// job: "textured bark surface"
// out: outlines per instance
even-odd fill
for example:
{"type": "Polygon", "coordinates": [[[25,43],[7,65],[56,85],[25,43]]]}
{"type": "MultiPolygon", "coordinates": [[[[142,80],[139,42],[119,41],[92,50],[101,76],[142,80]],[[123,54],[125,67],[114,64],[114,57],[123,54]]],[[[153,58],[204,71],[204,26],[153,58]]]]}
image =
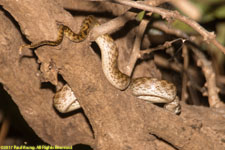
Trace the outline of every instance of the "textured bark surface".
{"type": "MultiPolygon", "coordinates": [[[[59,1],[17,1],[11,0],[5,1],[1,0],[0,3],[3,7],[0,14],[0,20],[1,24],[0,29],[0,81],[3,85],[5,90],[10,94],[13,100],[18,106],[23,116],[29,125],[41,139],[52,145],[73,145],[81,143],[90,145],[93,149],[104,150],[114,149],[119,150],[140,149],[144,150],[151,149],[175,149],[173,148],[188,150],[201,150],[224,149],[225,127],[224,110],[211,110],[207,108],[199,107],[191,107],[183,104],[183,110],[181,116],[176,116],[156,106],[133,97],[129,91],[120,91],[111,86],[105,78],[101,68],[101,63],[99,58],[90,46],[88,39],[83,42],[74,44],[65,38],[63,42],[60,46],[54,47],[46,46],[38,48],[35,53],[38,58],[32,57],[23,57],[21,60],[17,49],[24,43],[19,28],[31,42],[35,42],[47,39],[53,40],[57,38],[57,22],[60,22],[71,27],[73,31],[78,31],[84,16],[77,13],[74,18],[63,8],[63,3],[59,1]],[[80,110],[70,114],[66,115],[59,114],[52,106],[52,98],[56,89],[50,84],[42,84],[43,80],[57,84],[57,74],[58,72],[71,87],[75,93],[83,109],[84,113],[80,110]]],[[[95,11],[96,7],[107,9],[107,5],[100,5],[96,3],[91,3],[86,6],[94,9],[95,11]]],[[[115,4],[115,8],[111,13],[118,15],[123,13],[128,8],[117,8],[115,4]]],[[[126,36],[122,40],[118,40],[116,44],[120,47],[127,48],[124,43],[126,36]]],[[[24,55],[28,55],[33,56],[30,50],[24,48],[24,55]]],[[[80,10],[83,7],[80,2],[80,10]]],[[[84,12],[90,15],[91,12],[84,12]]]]}

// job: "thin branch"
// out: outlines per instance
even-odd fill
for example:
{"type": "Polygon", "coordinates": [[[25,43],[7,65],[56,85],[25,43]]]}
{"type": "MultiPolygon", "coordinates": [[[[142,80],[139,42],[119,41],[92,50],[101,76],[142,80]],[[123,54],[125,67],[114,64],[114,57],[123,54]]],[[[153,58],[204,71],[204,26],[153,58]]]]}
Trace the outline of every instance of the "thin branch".
{"type": "Polygon", "coordinates": [[[138,29],[136,33],[137,33],[134,44],[133,48],[129,61],[128,66],[127,64],[125,71],[127,72],[124,72],[128,75],[131,75],[132,72],[136,62],[140,55],[140,52],[141,40],[143,36],[145,30],[149,21],[145,20],[142,20],[139,26],[138,25],[138,29]]]}
{"type": "Polygon", "coordinates": [[[144,4],[140,2],[125,0],[114,0],[110,1],[113,2],[117,3],[122,4],[136,8],[142,9],[148,11],[159,14],[164,18],[169,19],[173,19],[171,18],[177,19],[187,24],[197,31],[198,32],[203,36],[205,40],[210,40],[215,38],[215,36],[213,32],[209,32],[206,30],[196,22],[193,20],[185,16],[180,15],[179,12],[175,11],[172,11],[161,8],[151,6],[144,4]]]}
{"type": "Polygon", "coordinates": [[[144,55],[152,53],[154,51],[167,49],[167,48],[171,47],[174,42],[181,40],[184,40],[180,38],[177,39],[175,39],[171,41],[167,41],[162,45],[160,45],[154,48],[150,48],[145,50],[140,51],[140,55],[139,56],[143,58],[144,56],[144,55]]]}
{"type": "Polygon", "coordinates": [[[158,65],[164,68],[171,69],[177,72],[182,73],[183,69],[182,68],[182,64],[178,64],[173,62],[169,63],[171,62],[167,61],[169,60],[161,56],[156,54],[155,56],[154,54],[154,62],[158,65]]]}
{"type": "Polygon", "coordinates": [[[173,2],[173,0],[146,0],[142,2],[144,3],[151,6],[157,6],[163,3],[169,2],[173,2]]]}
{"type": "Polygon", "coordinates": [[[186,39],[191,40],[188,35],[184,32],[178,29],[173,28],[169,27],[166,23],[165,25],[165,22],[161,21],[155,21],[154,23],[153,21],[152,27],[159,29],[168,34],[171,34],[176,36],[179,37],[186,39]]]}
{"type": "Polygon", "coordinates": [[[189,57],[187,47],[185,44],[183,45],[182,54],[184,60],[183,67],[184,72],[183,70],[182,81],[182,88],[181,101],[185,102],[188,96],[187,90],[187,86],[188,78],[186,71],[187,73],[189,62],[189,57]]]}
{"type": "Polygon", "coordinates": [[[206,84],[204,85],[208,88],[207,93],[203,93],[203,95],[207,95],[208,96],[208,100],[210,107],[215,107],[217,108],[222,106],[223,104],[220,99],[218,95],[219,90],[216,85],[216,76],[211,63],[204,55],[201,51],[197,50],[196,48],[192,46],[192,51],[194,52],[196,61],[198,66],[202,68],[203,74],[204,74],[206,79],[206,84]]]}
{"type": "Polygon", "coordinates": [[[114,32],[124,26],[126,22],[130,20],[134,20],[136,15],[136,13],[128,12],[127,12],[122,15],[111,20],[94,28],[93,28],[91,36],[91,39],[94,40],[99,36],[105,34],[109,34],[114,32]]]}
{"type": "Polygon", "coordinates": [[[179,15],[181,14],[177,11],[172,11],[157,7],[155,7],[145,4],[144,3],[139,1],[121,0],[108,0],[111,2],[120,4],[124,5],[129,6],[151,12],[156,13],[162,16],[162,18],[164,18],[168,20],[175,19],[179,20],[185,23],[191,27],[195,30],[200,34],[202,35],[204,40],[208,43],[212,43],[225,54],[225,47],[222,45],[216,40],[214,32],[209,32],[201,26],[198,23],[191,19],[185,16],[179,15]]]}

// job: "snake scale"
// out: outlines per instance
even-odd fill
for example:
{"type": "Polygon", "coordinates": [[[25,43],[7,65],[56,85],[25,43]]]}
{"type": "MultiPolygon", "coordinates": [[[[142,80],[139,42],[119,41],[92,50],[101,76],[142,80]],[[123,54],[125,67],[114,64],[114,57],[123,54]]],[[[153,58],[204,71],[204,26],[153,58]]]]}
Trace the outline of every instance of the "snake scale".
{"type": "MultiPolygon", "coordinates": [[[[176,95],[176,89],[175,85],[167,81],[149,77],[144,77],[133,79],[120,71],[118,68],[117,58],[118,60],[118,50],[116,45],[113,39],[109,35],[105,34],[97,37],[95,41],[99,47],[101,51],[102,64],[102,68],[106,78],[114,87],[120,90],[125,90],[129,88],[132,92],[133,95],[140,99],[148,101],[155,103],[165,103],[164,108],[176,114],[179,114],[181,109],[179,102],[179,98],[176,95]]],[[[64,35],[72,41],[75,42],[80,42],[85,40],[88,35],[90,31],[94,26],[99,25],[98,21],[96,20],[94,16],[87,16],[84,20],[81,26],[80,32],[76,34],[70,28],[66,26],[61,24],[59,27],[58,36],[57,40],[53,41],[42,41],[38,43],[29,45],[25,45],[21,46],[20,51],[23,47],[34,48],[44,45],[49,45],[54,46],[58,45],[62,42],[64,35]]],[[[55,94],[53,104],[57,110],[63,113],[71,111],[80,108],[79,102],[77,101],[75,96],[73,92],[70,87],[66,83],[62,89],[55,94]]]]}

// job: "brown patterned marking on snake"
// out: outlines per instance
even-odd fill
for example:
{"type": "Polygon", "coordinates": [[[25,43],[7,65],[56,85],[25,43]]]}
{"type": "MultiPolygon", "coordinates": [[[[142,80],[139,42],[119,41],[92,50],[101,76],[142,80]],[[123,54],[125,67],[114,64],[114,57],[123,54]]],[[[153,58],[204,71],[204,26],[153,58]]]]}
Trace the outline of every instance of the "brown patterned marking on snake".
{"type": "Polygon", "coordinates": [[[129,85],[131,79],[130,78],[130,77],[122,73],[118,68],[118,64],[117,60],[118,56],[118,50],[116,45],[114,41],[110,36],[105,34],[106,35],[102,35],[96,38],[96,40],[95,40],[99,47],[101,51],[102,64],[102,68],[105,75],[108,80],[112,85],[118,89],[123,90],[125,90],[129,85]]]}
{"type": "MultiPolygon", "coordinates": [[[[134,79],[133,80],[130,86],[130,88],[133,94],[138,97],[142,99],[143,99],[155,102],[156,103],[169,103],[175,101],[176,93],[176,89],[174,85],[164,80],[160,80],[155,78],[143,77],[142,78],[138,78],[134,79]]],[[[176,101],[177,106],[179,107],[179,106],[176,101]]]]}
{"type": "Polygon", "coordinates": [[[56,109],[60,111],[62,113],[64,113],[72,111],[76,109],[80,108],[79,102],[77,101],[75,96],[72,90],[69,86],[69,85],[65,84],[67,85],[64,85],[60,91],[56,92],[56,93],[53,100],[55,101],[53,102],[56,109]]]}
{"type": "Polygon", "coordinates": [[[20,54],[22,53],[22,49],[25,47],[30,48],[34,48],[45,45],[56,46],[60,44],[62,42],[64,35],[70,40],[73,42],[77,43],[85,40],[87,37],[90,31],[94,26],[96,24],[98,24],[97,20],[93,17],[95,16],[88,16],[82,23],[81,28],[79,33],[75,33],[67,26],[61,24],[59,25],[58,36],[56,40],[54,41],[45,40],[40,42],[28,45],[22,45],[20,48],[20,54]]]}

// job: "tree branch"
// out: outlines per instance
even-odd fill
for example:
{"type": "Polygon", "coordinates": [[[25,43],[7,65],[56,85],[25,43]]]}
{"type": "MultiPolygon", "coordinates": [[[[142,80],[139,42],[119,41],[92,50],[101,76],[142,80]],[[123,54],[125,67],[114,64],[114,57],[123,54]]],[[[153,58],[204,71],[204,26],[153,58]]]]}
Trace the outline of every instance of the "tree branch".
{"type": "Polygon", "coordinates": [[[192,45],[192,51],[194,52],[197,65],[200,67],[201,67],[206,79],[206,81],[205,85],[207,88],[208,89],[206,93],[203,93],[204,96],[208,96],[208,100],[210,107],[216,107],[216,108],[224,106],[224,105],[221,101],[218,94],[219,90],[217,86],[216,85],[216,80],[215,71],[213,70],[212,63],[208,60],[207,59],[202,52],[198,50],[194,47],[192,45]]]}

